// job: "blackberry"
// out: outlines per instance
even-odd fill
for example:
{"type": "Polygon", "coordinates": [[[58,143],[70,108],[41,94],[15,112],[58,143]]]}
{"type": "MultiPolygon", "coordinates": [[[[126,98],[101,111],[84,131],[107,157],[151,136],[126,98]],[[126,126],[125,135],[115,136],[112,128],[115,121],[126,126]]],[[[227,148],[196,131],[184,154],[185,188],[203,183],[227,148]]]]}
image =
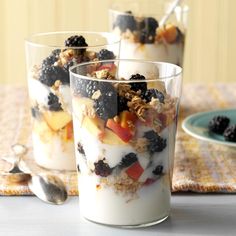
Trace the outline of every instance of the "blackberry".
{"type": "Polygon", "coordinates": [[[156,98],[162,103],[164,103],[164,98],[165,100],[164,94],[156,89],[147,89],[145,93],[141,95],[142,99],[144,99],[147,101],[145,102],[150,102],[152,98],[156,98]]]}
{"type": "Polygon", "coordinates": [[[141,44],[150,44],[154,43],[155,39],[155,34],[151,34],[151,33],[144,29],[145,30],[142,30],[140,31],[139,40],[141,44]]]}
{"type": "Polygon", "coordinates": [[[148,148],[151,154],[155,153],[156,152],[161,152],[164,148],[165,150],[166,144],[166,139],[161,138],[155,131],[152,130],[150,131],[145,132],[144,137],[149,140],[148,148]]]}
{"type": "MultiPolygon", "coordinates": [[[[130,83],[131,87],[132,90],[136,91],[141,90],[142,94],[143,93],[147,90],[147,83],[145,82],[136,82],[134,83],[130,83]]],[[[145,77],[143,75],[137,74],[133,74],[130,79],[131,80],[145,80],[145,77]]]]}
{"type": "Polygon", "coordinates": [[[209,122],[208,127],[211,132],[218,134],[223,134],[223,133],[229,124],[230,120],[228,117],[224,116],[214,116],[216,117],[212,117],[214,118],[209,122]]]}
{"type": "Polygon", "coordinates": [[[87,97],[91,98],[94,93],[95,92],[99,89],[99,85],[98,81],[94,81],[90,80],[91,81],[86,81],[85,92],[86,93],[86,97],[87,97]]]}
{"type": "Polygon", "coordinates": [[[128,110],[129,109],[127,104],[128,102],[128,101],[125,97],[121,96],[118,96],[118,113],[123,112],[121,111],[128,110]]]}
{"type": "Polygon", "coordinates": [[[61,67],[59,66],[47,66],[42,68],[40,74],[39,81],[48,86],[53,86],[56,80],[60,80],[63,84],[69,84],[69,75],[67,71],[61,67]]]}
{"type": "Polygon", "coordinates": [[[61,103],[59,103],[59,100],[57,96],[52,93],[49,93],[48,100],[48,104],[50,112],[51,111],[58,111],[62,110],[61,105],[61,103]]]}
{"type": "Polygon", "coordinates": [[[95,111],[100,118],[104,120],[106,120],[110,118],[112,118],[117,115],[117,93],[113,86],[110,84],[105,82],[103,83],[99,83],[99,89],[101,92],[101,96],[97,99],[95,100],[94,105],[95,111]]]}
{"type": "Polygon", "coordinates": [[[120,165],[119,163],[119,166],[123,168],[127,167],[131,165],[138,160],[137,157],[138,156],[134,153],[130,153],[126,155],[122,158],[120,165]]]}
{"type": "Polygon", "coordinates": [[[151,172],[155,175],[161,175],[163,172],[163,166],[161,165],[157,165],[156,168],[151,172]]]}
{"type": "Polygon", "coordinates": [[[230,126],[227,128],[226,129],[224,132],[224,134],[223,134],[226,141],[235,142],[236,142],[236,125],[231,125],[233,126],[230,126]]]}
{"type": "Polygon", "coordinates": [[[53,55],[49,55],[48,57],[43,60],[42,64],[42,68],[49,67],[47,66],[51,66],[59,59],[53,55]]]}
{"type": "Polygon", "coordinates": [[[103,160],[99,160],[99,161],[94,163],[95,168],[94,172],[95,170],[95,174],[100,176],[105,177],[109,176],[112,172],[112,170],[107,163],[106,164],[103,160]]]}
{"type": "Polygon", "coordinates": [[[98,54],[99,55],[97,55],[99,60],[105,60],[114,59],[115,57],[115,56],[113,52],[106,49],[102,49],[98,54]]]}
{"type": "Polygon", "coordinates": [[[61,49],[54,49],[51,53],[52,55],[58,58],[61,52],[61,49]]]}
{"type": "Polygon", "coordinates": [[[145,30],[148,35],[155,35],[156,33],[156,29],[157,29],[159,25],[156,19],[152,17],[148,17],[144,19],[140,24],[140,28],[143,30],[145,30]]]}
{"type": "Polygon", "coordinates": [[[132,31],[136,30],[137,26],[136,27],[136,22],[134,16],[129,12],[125,14],[118,15],[115,22],[114,23],[113,28],[118,27],[119,27],[119,29],[123,32],[125,32],[128,28],[131,32],[132,31]]]}
{"type": "MultiPolygon", "coordinates": [[[[85,38],[83,36],[73,35],[75,36],[71,36],[66,40],[65,41],[65,46],[68,47],[86,47],[89,45],[86,42],[85,38]]],[[[80,49],[76,49],[76,51],[78,54],[82,54],[87,50],[84,48],[80,49]]]]}

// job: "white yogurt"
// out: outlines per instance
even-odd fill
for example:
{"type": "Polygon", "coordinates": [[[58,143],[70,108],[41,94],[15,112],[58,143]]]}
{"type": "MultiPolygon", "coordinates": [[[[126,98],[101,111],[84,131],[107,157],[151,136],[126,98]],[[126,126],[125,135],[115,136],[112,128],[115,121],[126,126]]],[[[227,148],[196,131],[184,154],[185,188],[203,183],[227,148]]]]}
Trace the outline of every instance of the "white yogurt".
{"type": "Polygon", "coordinates": [[[80,203],[81,201],[80,208],[81,212],[84,217],[93,221],[106,224],[117,225],[136,225],[159,221],[159,220],[163,219],[169,215],[170,207],[170,188],[169,181],[166,181],[165,177],[158,179],[154,184],[143,187],[137,191],[137,197],[126,197],[121,194],[116,193],[112,188],[101,187],[97,191],[96,186],[98,183],[98,178],[95,176],[88,176],[80,175],[79,180],[80,203]]]}

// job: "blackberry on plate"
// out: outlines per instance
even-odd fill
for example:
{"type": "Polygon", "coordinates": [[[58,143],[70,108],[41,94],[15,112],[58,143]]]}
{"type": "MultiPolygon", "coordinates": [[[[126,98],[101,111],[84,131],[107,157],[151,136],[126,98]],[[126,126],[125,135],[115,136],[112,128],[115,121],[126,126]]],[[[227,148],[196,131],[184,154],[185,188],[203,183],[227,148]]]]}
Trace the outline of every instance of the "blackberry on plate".
{"type": "Polygon", "coordinates": [[[58,111],[62,110],[61,105],[61,103],[59,103],[59,100],[57,96],[52,93],[49,93],[48,100],[48,104],[50,112],[51,111],[58,111]]]}
{"type": "MultiPolygon", "coordinates": [[[[85,38],[84,37],[80,35],[81,36],[77,35],[72,35],[74,36],[70,36],[66,41],[65,39],[65,46],[67,47],[86,47],[89,45],[86,42],[85,38]]],[[[77,52],[78,50],[78,54],[83,54],[86,50],[85,48],[83,49],[76,49],[77,52]]]]}
{"type": "Polygon", "coordinates": [[[214,116],[216,117],[212,117],[214,118],[209,122],[208,127],[211,132],[218,134],[223,134],[223,133],[228,126],[229,125],[230,119],[228,117],[224,116],[214,116]]]}
{"type": "Polygon", "coordinates": [[[112,172],[112,170],[109,165],[102,160],[98,160],[100,161],[94,163],[95,168],[94,172],[95,170],[95,174],[100,176],[105,177],[109,176],[112,172]]]}
{"type": "Polygon", "coordinates": [[[232,125],[227,128],[226,129],[224,132],[224,134],[223,134],[226,141],[235,142],[236,142],[236,125],[232,125]]]}
{"type": "Polygon", "coordinates": [[[103,83],[100,82],[99,85],[99,89],[101,92],[101,96],[97,99],[95,100],[94,105],[95,111],[100,118],[104,120],[106,120],[110,118],[112,118],[117,115],[117,110],[118,112],[117,105],[117,93],[114,87],[110,84],[105,82],[103,83]]]}
{"type": "Polygon", "coordinates": [[[164,98],[165,100],[164,94],[156,89],[147,89],[145,93],[141,95],[142,99],[144,99],[147,101],[145,102],[150,102],[152,98],[156,98],[162,103],[164,103],[164,98]]]}
{"type": "Polygon", "coordinates": [[[119,166],[123,168],[127,167],[131,165],[138,160],[137,155],[134,153],[130,153],[126,155],[122,158],[120,165],[119,163],[119,166]]]}
{"type": "Polygon", "coordinates": [[[128,105],[127,106],[128,101],[125,97],[121,96],[118,96],[118,113],[119,113],[125,110],[129,110],[128,105]]]}
{"type": "Polygon", "coordinates": [[[150,152],[152,154],[156,152],[160,152],[165,149],[166,145],[166,139],[161,138],[155,131],[152,130],[150,131],[145,132],[144,136],[147,140],[148,138],[149,143],[148,145],[148,149],[150,152]]]}
{"type": "MultiPolygon", "coordinates": [[[[136,91],[141,90],[142,94],[143,93],[147,90],[147,83],[145,82],[136,82],[134,83],[130,83],[131,87],[132,90],[136,91]]],[[[145,80],[145,77],[143,75],[137,74],[133,74],[130,79],[131,80],[145,80]]]]}
{"type": "Polygon", "coordinates": [[[105,60],[114,59],[115,57],[114,53],[113,52],[106,49],[104,49],[100,50],[100,51],[97,55],[99,60],[105,60]]]}
{"type": "Polygon", "coordinates": [[[79,142],[78,141],[77,148],[78,152],[84,155],[85,155],[85,152],[83,147],[81,143],[79,142]]]}
{"type": "Polygon", "coordinates": [[[118,27],[119,27],[119,29],[123,32],[125,32],[128,28],[131,32],[132,31],[136,30],[136,22],[134,16],[128,12],[128,14],[126,11],[126,14],[122,14],[118,15],[115,22],[114,23],[113,28],[118,27]]]}
{"type": "Polygon", "coordinates": [[[163,172],[163,166],[161,165],[157,165],[156,168],[151,172],[155,175],[161,175],[163,172]]]}
{"type": "Polygon", "coordinates": [[[56,80],[60,80],[63,84],[69,84],[69,75],[67,71],[61,67],[59,66],[47,66],[42,68],[40,74],[39,81],[48,86],[53,86],[56,80]]]}

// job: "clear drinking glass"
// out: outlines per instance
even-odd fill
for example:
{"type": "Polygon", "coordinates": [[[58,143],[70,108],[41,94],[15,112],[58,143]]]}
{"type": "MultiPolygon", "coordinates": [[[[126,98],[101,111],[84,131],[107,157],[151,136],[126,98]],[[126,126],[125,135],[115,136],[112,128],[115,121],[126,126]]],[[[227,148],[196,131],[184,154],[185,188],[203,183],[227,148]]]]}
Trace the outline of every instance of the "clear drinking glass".
{"type": "Polygon", "coordinates": [[[37,164],[45,168],[61,170],[76,170],[76,166],[74,153],[72,120],[71,111],[71,100],[69,82],[69,67],[84,62],[105,59],[112,59],[119,55],[120,38],[108,33],[70,31],[72,32],[57,32],[36,34],[30,37],[26,42],[27,72],[29,96],[31,108],[33,125],[32,134],[34,154],[34,158],[37,164]]]}
{"type": "Polygon", "coordinates": [[[144,1],[140,2],[136,1],[131,1],[123,2],[121,1],[114,3],[112,8],[109,12],[110,31],[122,37],[120,58],[129,59],[138,59],[167,62],[183,66],[184,46],[187,24],[188,7],[186,5],[179,5],[169,19],[163,25],[161,21],[162,17],[166,14],[168,8],[173,1],[153,0],[149,1],[144,1]]]}
{"type": "Polygon", "coordinates": [[[167,63],[121,59],[86,63],[71,68],[70,73],[76,158],[80,170],[79,175],[80,209],[83,216],[89,220],[103,224],[126,227],[134,227],[147,226],[159,223],[167,218],[170,212],[171,183],[178,109],[181,91],[181,82],[182,70],[179,66],[167,63]]]}

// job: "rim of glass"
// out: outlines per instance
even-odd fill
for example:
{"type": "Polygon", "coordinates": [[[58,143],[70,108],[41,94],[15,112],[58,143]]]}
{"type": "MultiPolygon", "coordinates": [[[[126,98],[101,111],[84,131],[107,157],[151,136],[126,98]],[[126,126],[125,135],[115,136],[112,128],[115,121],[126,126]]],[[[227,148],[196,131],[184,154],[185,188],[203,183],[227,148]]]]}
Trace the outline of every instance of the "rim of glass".
{"type": "Polygon", "coordinates": [[[89,62],[81,63],[77,65],[73,66],[69,68],[70,74],[78,78],[78,77],[86,80],[99,81],[97,82],[124,83],[130,83],[130,80],[121,80],[120,78],[116,80],[106,79],[101,79],[93,77],[91,77],[83,75],[79,75],[78,73],[72,71],[76,68],[88,65],[100,63],[117,62],[125,62],[144,63],[156,65],[165,65],[174,66],[172,67],[176,68],[176,73],[175,73],[171,75],[162,77],[158,77],[158,79],[152,79],[136,80],[132,80],[132,83],[135,82],[139,83],[144,82],[151,82],[162,81],[171,80],[181,75],[182,73],[182,69],[181,67],[171,63],[163,62],[159,62],[146,60],[126,59],[114,59],[110,60],[102,60],[89,62]]]}
{"type": "Polygon", "coordinates": [[[46,47],[56,49],[54,48],[60,49],[64,49],[68,48],[73,49],[80,49],[95,48],[109,46],[117,44],[119,44],[121,40],[122,39],[118,36],[108,32],[92,31],[54,31],[50,32],[43,32],[30,35],[28,38],[25,38],[25,42],[30,45],[32,46],[39,47],[46,47]],[[92,35],[105,36],[103,37],[109,36],[112,38],[114,38],[114,42],[110,43],[94,45],[89,46],[91,45],[80,47],[70,47],[54,45],[49,45],[47,44],[34,42],[34,39],[37,38],[44,36],[60,35],[64,35],[62,34],[75,34],[82,35],[82,36],[87,34],[88,35],[92,35]]]}
{"type": "MultiPolygon", "coordinates": [[[[108,10],[109,12],[121,15],[132,15],[136,17],[136,16],[140,16],[138,14],[134,14],[128,13],[124,11],[115,9],[116,8],[109,8],[108,10]]],[[[177,6],[176,8],[177,10],[177,7],[181,7],[182,8],[182,12],[187,13],[185,12],[189,12],[189,6],[186,4],[182,5],[184,6],[177,6]]],[[[146,18],[150,16],[158,16],[158,14],[152,13],[150,13],[150,15],[146,13],[142,16],[145,18],[146,16],[146,18]]]]}

